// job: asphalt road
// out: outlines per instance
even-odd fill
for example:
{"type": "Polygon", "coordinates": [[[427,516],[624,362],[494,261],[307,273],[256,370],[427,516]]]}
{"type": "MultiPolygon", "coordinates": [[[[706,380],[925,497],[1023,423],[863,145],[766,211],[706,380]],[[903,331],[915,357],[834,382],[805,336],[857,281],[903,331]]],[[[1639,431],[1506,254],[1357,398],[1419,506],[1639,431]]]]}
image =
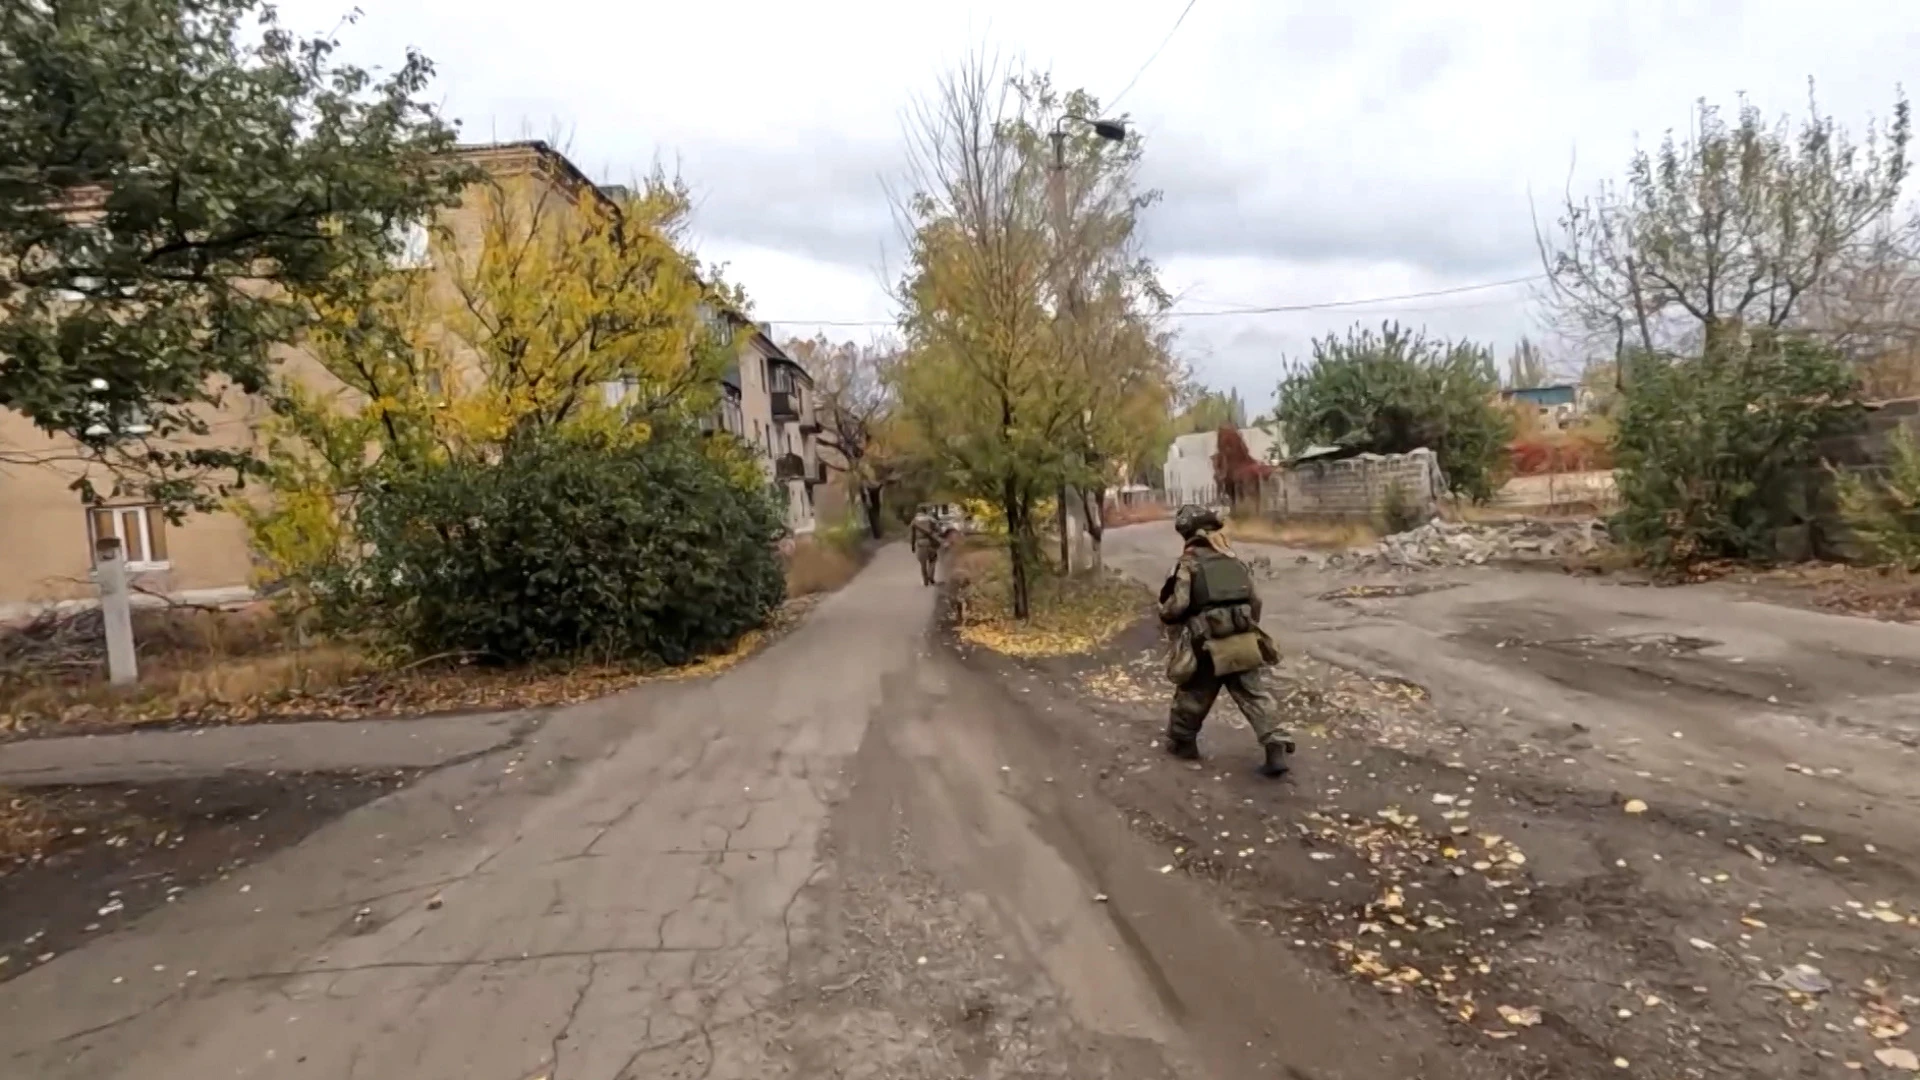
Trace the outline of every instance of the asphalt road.
{"type": "MultiPolygon", "coordinates": [[[[939,651],[928,636],[936,597],[897,544],[769,650],[715,679],[657,685],[556,713],[521,739],[455,762],[134,923],[0,985],[0,1074],[45,1080],[275,1077],[488,1080],[732,1077],[1196,1076],[1161,987],[1095,897],[1094,870],[1064,858],[1011,793],[1012,766],[990,732],[1005,699],[939,651]]],[[[505,729],[484,723],[458,749],[485,749],[505,729]]],[[[222,751],[268,766],[276,755],[238,743],[222,751]]],[[[121,762],[149,755],[115,744],[121,762]]]]}

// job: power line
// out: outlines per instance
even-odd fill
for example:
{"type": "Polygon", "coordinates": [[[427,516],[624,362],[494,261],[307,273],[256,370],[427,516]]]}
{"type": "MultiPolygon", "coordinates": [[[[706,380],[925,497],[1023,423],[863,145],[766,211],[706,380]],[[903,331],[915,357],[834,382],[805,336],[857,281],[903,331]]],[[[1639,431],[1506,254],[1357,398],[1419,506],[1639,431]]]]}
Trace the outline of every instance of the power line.
{"type": "Polygon", "coordinates": [[[1174,36],[1198,0],[1189,0],[1167,34],[1122,90],[1109,102],[1102,104],[1102,111],[1112,116],[1121,99],[1132,90],[1146,70],[1151,66],[1174,36]]]}
{"type": "Polygon", "coordinates": [[[1207,311],[1168,311],[1166,317],[1192,318],[1268,314],[1322,310],[1371,305],[1452,295],[1530,283],[1544,279],[1544,275],[1530,275],[1525,277],[1389,296],[1286,305],[1229,308],[1207,311]]]}
{"type": "MultiPolygon", "coordinates": [[[[1162,314],[1167,318],[1198,318],[1291,313],[1374,305],[1454,295],[1530,283],[1544,279],[1545,275],[1530,275],[1524,277],[1395,295],[1294,304],[1228,308],[1213,310],[1171,310],[1162,314]]],[[[789,319],[785,320],[763,320],[778,325],[800,325],[853,328],[864,327],[889,327],[897,325],[896,320],[840,320],[789,319]]]]}

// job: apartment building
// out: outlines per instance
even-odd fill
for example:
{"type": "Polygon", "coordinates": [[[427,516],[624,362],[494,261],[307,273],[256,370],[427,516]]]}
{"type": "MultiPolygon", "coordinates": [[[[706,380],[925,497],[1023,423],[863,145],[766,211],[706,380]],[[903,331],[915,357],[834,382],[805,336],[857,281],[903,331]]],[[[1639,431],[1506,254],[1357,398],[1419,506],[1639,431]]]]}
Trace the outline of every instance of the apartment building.
{"type": "MultiPolygon", "coordinates": [[[[37,459],[37,465],[10,465],[0,473],[0,618],[13,617],[63,602],[83,602],[97,595],[91,576],[94,538],[110,534],[120,539],[139,591],[207,602],[239,598],[249,594],[254,565],[244,525],[229,513],[194,514],[177,523],[136,500],[110,500],[106,506],[87,508],[71,486],[90,469],[67,439],[46,436],[18,413],[0,410],[0,443],[12,460],[37,459]]],[[[734,434],[758,450],[771,487],[786,500],[788,525],[798,535],[815,527],[813,495],[824,476],[816,448],[812,378],[765,331],[729,311],[711,315],[747,332],[736,362],[722,379],[721,402],[707,427],[734,434]]],[[[543,141],[464,146],[456,152],[495,181],[534,180],[514,188],[536,196],[544,189],[607,196],[578,167],[543,141]]],[[[270,414],[266,401],[238,394],[208,414],[211,444],[262,450],[259,425],[270,414]]],[[[483,200],[474,197],[444,211],[436,225],[462,255],[477,252],[485,230],[483,200]]],[[[434,274],[433,291],[453,290],[447,268],[434,265],[426,227],[409,236],[401,268],[434,274]]],[[[311,354],[296,346],[280,350],[282,371],[314,387],[338,386],[311,354]]],[[[610,401],[622,391],[614,384],[604,388],[610,401]]]]}
{"type": "Polygon", "coordinates": [[[820,456],[814,381],[804,366],[773,341],[766,324],[752,325],[736,362],[722,376],[722,399],[718,415],[709,421],[709,428],[730,433],[757,449],[770,483],[786,504],[788,526],[797,536],[814,532],[817,519],[815,499],[828,474],[820,456]]]}

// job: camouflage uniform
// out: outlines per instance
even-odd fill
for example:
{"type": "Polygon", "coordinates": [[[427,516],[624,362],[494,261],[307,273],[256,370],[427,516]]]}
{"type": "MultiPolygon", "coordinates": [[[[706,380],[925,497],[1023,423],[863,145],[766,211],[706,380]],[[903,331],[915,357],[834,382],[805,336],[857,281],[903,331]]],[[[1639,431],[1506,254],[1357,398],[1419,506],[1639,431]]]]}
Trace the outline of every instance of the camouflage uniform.
{"type": "MultiPolygon", "coordinates": [[[[1189,636],[1185,646],[1194,649],[1194,673],[1179,684],[1172,703],[1167,733],[1169,751],[1179,756],[1197,757],[1197,736],[1222,687],[1228,691],[1268,755],[1262,772],[1276,776],[1285,769],[1284,758],[1294,749],[1291,738],[1278,721],[1274,699],[1265,689],[1262,666],[1224,675],[1217,674],[1209,650],[1193,639],[1192,620],[1204,613],[1194,605],[1195,578],[1203,574],[1204,559],[1234,559],[1224,543],[1211,539],[1218,519],[1211,520],[1212,529],[1194,529],[1160,597],[1159,614],[1172,633],[1189,636]]],[[[1248,574],[1245,584],[1252,622],[1257,625],[1263,607],[1248,574]]],[[[1210,514],[1200,510],[1201,520],[1212,519],[1210,514]]]]}
{"type": "Polygon", "coordinates": [[[909,536],[910,544],[919,562],[924,586],[935,584],[935,569],[939,554],[940,544],[937,525],[924,509],[911,520],[909,536]]]}

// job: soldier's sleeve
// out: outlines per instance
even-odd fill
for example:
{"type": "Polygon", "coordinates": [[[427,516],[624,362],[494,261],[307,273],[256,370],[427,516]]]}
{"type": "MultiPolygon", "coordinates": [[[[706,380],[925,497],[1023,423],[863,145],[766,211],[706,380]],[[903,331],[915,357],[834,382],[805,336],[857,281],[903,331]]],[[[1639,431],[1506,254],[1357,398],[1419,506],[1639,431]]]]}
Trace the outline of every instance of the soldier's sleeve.
{"type": "Polygon", "coordinates": [[[1190,560],[1184,557],[1178,560],[1171,579],[1172,588],[1159,602],[1159,617],[1166,623],[1178,623],[1186,618],[1191,601],[1191,595],[1193,566],[1190,560]]]}
{"type": "MultiPolygon", "coordinates": [[[[1261,621],[1263,606],[1256,581],[1252,585],[1252,594],[1250,600],[1251,613],[1256,623],[1261,621]]],[[[1254,577],[1249,570],[1250,581],[1254,577]]]]}

